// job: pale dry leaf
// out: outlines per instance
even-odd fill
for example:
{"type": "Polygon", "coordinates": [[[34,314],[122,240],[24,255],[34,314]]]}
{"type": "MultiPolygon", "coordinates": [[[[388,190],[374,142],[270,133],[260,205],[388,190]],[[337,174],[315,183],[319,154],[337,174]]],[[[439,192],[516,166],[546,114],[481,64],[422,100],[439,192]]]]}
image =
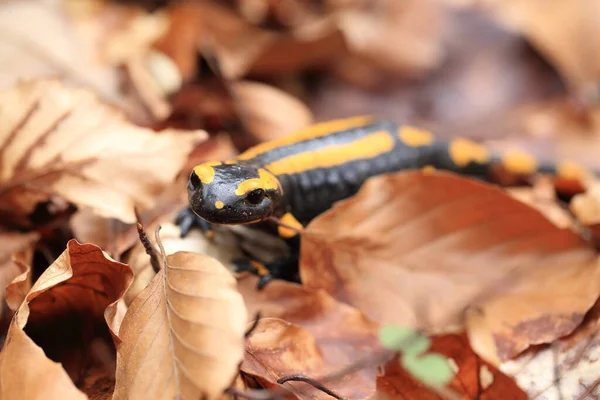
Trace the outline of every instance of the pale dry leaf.
{"type": "Polygon", "coordinates": [[[530,399],[543,400],[578,399],[597,398],[600,394],[600,387],[598,383],[600,379],[600,303],[597,303],[590,311],[582,325],[571,335],[542,348],[533,349],[514,359],[501,364],[501,371],[514,376],[516,381],[528,394],[530,399]]]}
{"type": "Polygon", "coordinates": [[[240,117],[246,129],[251,133],[261,142],[273,140],[306,127],[314,121],[310,109],[298,99],[279,89],[259,82],[242,81],[233,83],[231,88],[235,105],[239,112],[240,117]]]}
{"type": "Polygon", "coordinates": [[[116,304],[131,281],[132,275],[128,266],[111,260],[96,246],[71,240],[63,253],[37,280],[14,315],[0,358],[0,398],[44,398],[83,399],[88,398],[77,389],[69,376],[77,378],[84,367],[79,355],[87,350],[77,348],[81,343],[72,343],[73,331],[80,331],[81,335],[86,335],[86,328],[100,323],[116,304]],[[56,323],[69,320],[70,316],[77,316],[78,325],[61,326],[56,323]],[[59,359],[57,363],[46,357],[49,353],[59,359]],[[40,340],[48,347],[38,346],[40,340]],[[57,332],[62,328],[66,332],[57,332]]]}
{"type": "Polygon", "coordinates": [[[158,133],[129,124],[122,114],[97,100],[96,96],[88,90],[69,88],[55,80],[23,83],[0,93],[0,154],[2,162],[0,166],[0,210],[19,215],[29,214],[37,203],[51,199],[53,195],[58,195],[80,206],[88,206],[101,216],[116,218],[128,223],[135,222],[134,207],[142,209],[151,207],[158,196],[180,171],[195,143],[204,139],[206,135],[204,131],[182,132],[167,130],[158,133]]]}
{"type": "Polygon", "coordinates": [[[600,77],[600,58],[596,49],[600,46],[600,2],[585,0],[555,0],[550,2],[543,0],[445,0],[450,3],[458,3],[463,6],[474,6],[490,14],[506,27],[522,34],[559,70],[563,77],[573,89],[585,92],[591,90],[596,91],[593,86],[600,77]]]}
{"type": "Polygon", "coordinates": [[[76,21],[69,19],[61,5],[61,2],[25,0],[17,2],[13,1],[0,4],[0,60],[2,60],[2,72],[0,76],[0,88],[7,88],[22,80],[60,76],[64,79],[93,87],[104,99],[117,102],[120,98],[118,74],[116,70],[94,58],[94,52],[98,49],[89,45],[87,32],[83,32],[76,27],[76,21]]]}
{"type": "Polygon", "coordinates": [[[22,233],[0,232],[0,242],[2,245],[0,256],[0,300],[3,304],[0,308],[0,317],[2,313],[5,297],[10,308],[14,311],[20,303],[8,300],[7,291],[18,291],[12,295],[10,300],[21,297],[21,302],[30,287],[30,266],[32,261],[34,247],[40,235],[36,233],[22,233]],[[6,287],[16,279],[18,284],[9,289],[6,287]]]}
{"type": "Polygon", "coordinates": [[[167,257],[166,264],[160,272],[130,306],[120,328],[119,335],[121,342],[117,349],[117,372],[114,399],[145,399],[151,396],[156,398],[215,399],[232,383],[243,355],[246,309],[242,298],[235,288],[235,279],[218,261],[204,255],[186,252],[179,252],[167,257]]]}
{"type": "Polygon", "coordinates": [[[327,290],[338,299],[356,306],[377,322],[402,324],[426,329],[447,330],[467,324],[471,340],[478,354],[492,362],[512,357],[533,344],[546,343],[571,332],[598,297],[600,289],[600,271],[594,250],[572,231],[558,228],[538,212],[494,187],[448,173],[405,172],[371,179],[354,198],[339,203],[313,221],[303,233],[300,264],[302,280],[308,288],[327,290]],[[470,311],[465,321],[464,310],[470,311]]]}

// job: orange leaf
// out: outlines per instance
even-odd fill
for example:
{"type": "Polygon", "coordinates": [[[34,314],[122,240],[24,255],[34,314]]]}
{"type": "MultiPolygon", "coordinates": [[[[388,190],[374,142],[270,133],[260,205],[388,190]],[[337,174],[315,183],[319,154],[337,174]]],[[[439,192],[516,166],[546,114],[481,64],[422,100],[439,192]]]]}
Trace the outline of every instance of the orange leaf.
{"type": "Polygon", "coordinates": [[[114,399],[145,399],[151,395],[156,398],[207,399],[217,399],[233,380],[237,373],[237,368],[243,356],[243,345],[246,320],[246,310],[242,299],[235,287],[235,279],[218,261],[200,254],[185,252],[179,252],[167,257],[166,264],[146,288],[132,303],[121,325],[119,335],[121,342],[118,347],[116,385],[114,399]]]}
{"type": "Polygon", "coordinates": [[[91,328],[100,324],[106,329],[106,324],[103,320],[105,313],[110,314],[131,281],[131,270],[125,265],[111,260],[96,246],[70,240],[66,250],[40,277],[29,292],[13,317],[0,358],[0,398],[42,398],[85,399],[85,395],[76,388],[68,375],[79,382],[83,377],[79,375],[92,359],[88,354],[93,332],[91,328]]]}
{"type": "MultiPolygon", "coordinates": [[[[468,338],[463,334],[449,334],[447,335],[431,337],[432,343],[430,351],[441,354],[449,359],[456,369],[455,377],[447,387],[454,392],[461,395],[460,399],[480,399],[484,400],[501,399],[527,399],[526,394],[517,386],[513,380],[505,375],[492,365],[480,359],[469,346],[468,338]]],[[[386,364],[382,375],[377,378],[377,398],[411,400],[437,400],[442,398],[430,390],[400,366],[398,358],[394,358],[386,364]]]]}
{"type": "Polygon", "coordinates": [[[0,156],[2,160],[0,167],[0,210],[21,215],[30,213],[37,203],[58,195],[80,206],[89,206],[102,216],[118,218],[125,222],[135,222],[133,207],[146,208],[152,206],[155,198],[175,177],[184,163],[195,142],[205,139],[205,132],[179,133],[165,131],[161,134],[131,125],[122,115],[111,107],[99,102],[94,94],[87,90],[69,88],[56,81],[36,81],[17,85],[0,93],[0,156]]]}
{"type": "Polygon", "coordinates": [[[533,344],[546,343],[571,332],[581,321],[585,313],[597,299],[600,291],[600,272],[594,251],[572,231],[557,228],[537,211],[514,199],[499,189],[448,173],[405,172],[371,179],[355,197],[340,203],[314,220],[303,233],[300,264],[302,278],[308,288],[326,290],[342,301],[354,305],[379,322],[400,324],[429,329],[447,329],[454,325],[467,323],[471,340],[479,354],[492,361],[510,358],[533,344]],[[469,314],[465,322],[465,308],[469,314]]]}

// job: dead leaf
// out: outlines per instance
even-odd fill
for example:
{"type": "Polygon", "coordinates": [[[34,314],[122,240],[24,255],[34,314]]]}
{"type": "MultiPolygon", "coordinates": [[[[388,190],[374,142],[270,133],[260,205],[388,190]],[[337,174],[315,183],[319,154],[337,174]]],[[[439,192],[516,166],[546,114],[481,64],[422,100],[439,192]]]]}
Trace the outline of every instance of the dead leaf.
{"type": "Polygon", "coordinates": [[[246,322],[246,310],[241,297],[235,288],[235,279],[219,262],[207,256],[186,252],[179,252],[167,257],[167,264],[148,286],[132,303],[121,325],[119,333],[121,343],[118,347],[116,387],[113,399],[127,399],[148,398],[149,394],[159,398],[199,399],[204,396],[208,399],[218,398],[232,382],[237,373],[237,368],[243,356],[243,345],[246,322]]]}
{"type": "Polygon", "coordinates": [[[448,173],[405,172],[371,179],[353,199],[339,203],[313,221],[303,233],[300,264],[302,280],[309,289],[324,289],[340,300],[355,306],[380,323],[393,323],[427,329],[446,330],[467,323],[472,344],[479,355],[492,362],[513,357],[532,344],[545,343],[570,333],[581,321],[585,313],[598,297],[600,286],[600,272],[594,251],[572,231],[559,229],[536,211],[496,188],[448,173]]]}
{"type": "Polygon", "coordinates": [[[600,370],[598,366],[600,351],[600,303],[596,303],[586,317],[585,321],[574,333],[551,344],[540,348],[535,348],[521,355],[517,359],[505,362],[501,366],[501,370],[506,373],[514,375],[519,386],[525,390],[531,399],[546,400],[573,399],[581,399],[594,398],[599,395],[600,370]]]}
{"type": "Polygon", "coordinates": [[[522,34],[558,69],[569,86],[576,90],[589,91],[600,76],[600,60],[595,49],[600,45],[600,6],[596,2],[584,0],[555,0],[551,4],[543,0],[525,0],[509,1],[487,0],[446,0],[452,3],[458,3],[462,5],[475,6],[480,10],[484,10],[495,18],[506,27],[522,34]]]}
{"type": "Polygon", "coordinates": [[[9,307],[13,310],[17,308],[30,288],[31,284],[29,271],[33,256],[34,246],[40,236],[36,233],[21,233],[0,232],[0,241],[3,245],[0,256],[0,302],[2,302],[2,307],[0,307],[0,317],[4,307],[4,299],[7,298],[9,307]],[[10,297],[12,301],[8,301],[7,291],[15,290],[14,287],[8,290],[7,286],[15,279],[23,284],[18,287],[23,290],[21,294],[13,293],[10,297]],[[15,304],[12,299],[21,297],[19,302],[15,304]]]}
{"type": "Polygon", "coordinates": [[[233,96],[242,121],[246,129],[255,136],[258,142],[269,141],[297,131],[310,125],[313,121],[312,113],[306,105],[296,98],[275,87],[256,82],[242,81],[231,84],[233,96]]]}
{"type": "Polygon", "coordinates": [[[69,81],[93,87],[103,99],[113,102],[120,101],[119,85],[117,71],[99,61],[94,53],[96,49],[87,41],[93,39],[78,27],[76,21],[66,18],[61,4],[49,2],[42,3],[34,0],[27,0],[16,2],[1,2],[0,7],[0,58],[2,62],[2,74],[0,74],[0,89],[12,86],[22,80],[30,80],[36,78],[60,77],[69,81]]]}
{"type": "MultiPolygon", "coordinates": [[[[274,373],[267,373],[253,369],[254,373],[273,384],[275,384],[274,372],[278,377],[301,373],[308,374],[315,379],[323,376],[328,372],[337,371],[361,359],[367,358],[381,348],[377,337],[378,325],[369,319],[360,311],[336,300],[324,291],[310,291],[299,285],[283,281],[273,281],[261,291],[256,290],[257,278],[253,276],[245,276],[240,279],[239,286],[250,315],[260,312],[262,317],[258,326],[261,330],[266,317],[276,318],[276,326],[290,324],[289,329],[315,343],[318,349],[320,361],[307,371],[302,368],[302,363],[315,361],[304,360],[301,349],[286,349],[285,344],[279,344],[275,341],[269,344],[280,351],[291,351],[293,355],[297,353],[300,358],[300,365],[287,362],[287,357],[281,356],[281,360],[275,360],[275,365],[269,363],[264,367],[274,373]]],[[[375,388],[376,365],[367,365],[358,372],[333,383],[339,390],[341,394],[357,398],[363,398],[373,393],[375,388]]],[[[256,332],[251,335],[250,340],[254,340],[256,332]]],[[[244,372],[250,372],[243,366],[244,372]]]]}
{"type": "MultiPolygon", "coordinates": [[[[76,388],[72,380],[79,381],[91,365],[97,368],[102,365],[101,360],[95,360],[89,352],[88,346],[92,339],[102,337],[98,330],[100,326],[108,336],[108,330],[103,316],[111,310],[125,291],[132,278],[131,270],[125,265],[108,259],[97,246],[79,243],[71,239],[65,251],[40,277],[33,286],[13,317],[0,358],[0,393],[2,398],[41,398],[86,399],[85,395],[76,388]]],[[[111,375],[115,371],[109,371],[105,374],[111,375]]]]}
{"type": "MultiPolygon", "coordinates": [[[[449,359],[451,364],[455,367],[455,377],[447,387],[463,399],[480,399],[484,400],[499,399],[527,399],[527,395],[519,388],[515,382],[492,365],[479,358],[469,346],[469,342],[465,334],[447,334],[447,335],[431,337],[432,344],[429,351],[441,354],[449,359]]],[[[438,394],[434,393],[400,366],[398,358],[393,358],[384,367],[383,374],[377,378],[377,394],[371,400],[379,399],[426,400],[436,400],[442,398],[438,394]]]]}
{"type": "MultiPolygon", "coordinates": [[[[337,368],[346,367],[349,363],[339,364],[326,352],[315,337],[306,329],[278,318],[262,318],[253,333],[248,339],[246,346],[246,356],[242,365],[242,371],[257,380],[261,387],[275,388],[277,379],[289,376],[301,374],[312,378],[318,381],[329,373],[337,372],[337,368]]],[[[374,390],[374,383],[375,371],[372,365],[370,371],[370,379],[365,379],[361,381],[359,373],[349,374],[338,380],[325,383],[327,388],[347,398],[360,399],[368,397],[374,390]]],[[[299,398],[320,399],[329,398],[327,394],[317,391],[306,383],[291,382],[285,385],[299,398]]],[[[334,343],[329,343],[325,341],[324,345],[334,348],[334,343]]],[[[376,350],[371,347],[371,352],[376,350]]]]}
{"type": "Polygon", "coordinates": [[[0,93],[0,118],[3,122],[0,134],[0,154],[2,158],[0,169],[0,209],[6,213],[22,215],[30,213],[38,202],[50,200],[56,194],[78,205],[91,207],[99,215],[116,218],[129,223],[135,221],[133,206],[143,209],[154,205],[154,199],[174,178],[184,163],[195,142],[205,139],[205,133],[200,131],[185,133],[164,131],[160,134],[128,124],[122,115],[110,107],[98,102],[95,95],[84,89],[70,89],[56,81],[37,81],[21,84],[0,93]]]}

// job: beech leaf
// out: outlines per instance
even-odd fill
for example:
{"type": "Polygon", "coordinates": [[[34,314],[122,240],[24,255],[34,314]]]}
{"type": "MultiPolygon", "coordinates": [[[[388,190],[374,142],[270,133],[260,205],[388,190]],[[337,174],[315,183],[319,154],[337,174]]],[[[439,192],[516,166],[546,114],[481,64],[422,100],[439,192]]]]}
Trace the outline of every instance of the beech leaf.
{"type": "Polygon", "coordinates": [[[187,252],[178,252],[167,257],[166,264],[145,289],[132,303],[121,325],[119,335],[121,342],[117,349],[117,366],[116,385],[113,399],[145,399],[150,398],[217,399],[232,382],[237,373],[238,366],[243,356],[246,309],[242,298],[236,289],[236,282],[230,272],[216,260],[200,254],[187,252]]]}

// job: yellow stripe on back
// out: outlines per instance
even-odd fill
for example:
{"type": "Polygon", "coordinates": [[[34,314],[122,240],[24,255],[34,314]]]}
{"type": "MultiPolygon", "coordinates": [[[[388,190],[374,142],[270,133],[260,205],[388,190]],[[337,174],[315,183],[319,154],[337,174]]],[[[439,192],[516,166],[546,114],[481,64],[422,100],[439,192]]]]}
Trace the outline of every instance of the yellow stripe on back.
{"type": "Polygon", "coordinates": [[[302,153],[289,156],[273,162],[267,165],[266,168],[275,175],[301,173],[308,170],[320,168],[327,168],[341,165],[353,161],[364,159],[370,159],[385,153],[392,151],[395,145],[395,141],[391,133],[387,131],[377,131],[362,138],[346,144],[336,145],[321,149],[302,153]]]}
{"type": "Polygon", "coordinates": [[[353,128],[357,128],[368,124],[373,121],[373,117],[369,116],[359,116],[350,118],[337,120],[316,124],[306,129],[280,139],[264,143],[251,148],[237,157],[240,160],[248,160],[277,148],[287,146],[310,139],[325,136],[329,134],[353,128]]]}

